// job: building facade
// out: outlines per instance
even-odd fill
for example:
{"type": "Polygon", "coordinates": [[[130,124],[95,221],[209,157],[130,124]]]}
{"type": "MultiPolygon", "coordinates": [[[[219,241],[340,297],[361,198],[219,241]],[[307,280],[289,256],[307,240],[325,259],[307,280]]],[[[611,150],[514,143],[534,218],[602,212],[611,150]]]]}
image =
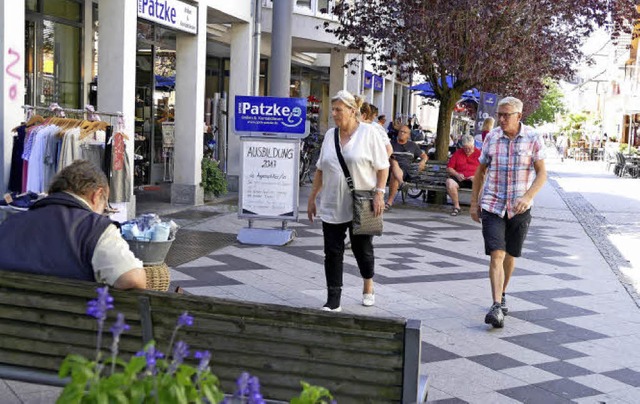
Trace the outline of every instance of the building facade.
{"type": "MultiPolygon", "coordinates": [[[[48,107],[54,102],[64,109],[75,110],[78,118],[86,117],[80,111],[90,104],[112,125],[117,126],[117,113],[123,116],[122,131],[127,134],[126,149],[131,169],[130,180],[133,188],[160,184],[170,186],[171,203],[196,204],[203,203],[200,163],[208,148],[211,156],[219,159],[227,174],[230,190],[236,190],[241,173],[240,138],[233,130],[234,116],[233,100],[236,95],[268,95],[273,4],[271,0],[0,0],[0,10],[3,75],[1,113],[3,130],[0,143],[0,190],[7,190],[14,137],[12,129],[25,120],[25,106],[32,106],[46,116],[48,107]]],[[[376,87],[365,86],[365,76],[376,73],[364,66],[352,75],[343,65],[352,56],[321,28],[324,21],[334,22],[327,12],[334,0],[287,0],[293,3],[291,77],[291,96],[315,100],[319,104],[318,129],[322,134],[331,124],[330,97],[342,88],[363,95],[389,117],[400,114],[409,115],[409,90],[395,75],[378,76],[376,87]]],[[[134,196],[129,203],[118,206],[129,217],[136,215],[134,196]]]]}

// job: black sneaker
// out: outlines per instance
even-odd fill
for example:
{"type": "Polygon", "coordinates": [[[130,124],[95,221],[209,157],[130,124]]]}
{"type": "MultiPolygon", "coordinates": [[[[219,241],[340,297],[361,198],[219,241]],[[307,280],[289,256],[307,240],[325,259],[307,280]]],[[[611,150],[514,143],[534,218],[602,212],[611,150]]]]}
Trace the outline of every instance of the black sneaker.
{"type": "Polygon", "coordinates": [[[493,305],[485,317],[485,323],[490,324],[495,328],[502,328],[504,325],[504,315],[500,303],[494,303],[493,305]]]}
{"type": "Polygon", "coordinates": [[[326,311],[339,312],[343,310],[340,305],[341,297],[341,287],[328,287],[328,296],[327,301],[322,308],[322,310],[326,311]]]}
{"type": "Polygon", "coordinates": [[[505,296],[502,296],[501,303],[501,308],[504,315],[507,316],[508,314],[509,309],[508,308],[506,305],[506,300],[505,296]]]}

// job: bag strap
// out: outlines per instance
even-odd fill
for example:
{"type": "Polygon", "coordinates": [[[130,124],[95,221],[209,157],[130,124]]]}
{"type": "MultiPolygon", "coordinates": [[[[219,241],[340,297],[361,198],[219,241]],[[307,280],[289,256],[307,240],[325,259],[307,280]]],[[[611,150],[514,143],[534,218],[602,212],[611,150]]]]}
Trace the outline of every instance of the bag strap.
{"type": "Polygon", "coordinates": [[[339,128],[336,127],[334,130],[334,134],[336,153],[344,174],[346,178],[347,184],[351,192],[355,191],[353,180],[351,176],[342,154],[341,149],[339,142],[339,128]]]}

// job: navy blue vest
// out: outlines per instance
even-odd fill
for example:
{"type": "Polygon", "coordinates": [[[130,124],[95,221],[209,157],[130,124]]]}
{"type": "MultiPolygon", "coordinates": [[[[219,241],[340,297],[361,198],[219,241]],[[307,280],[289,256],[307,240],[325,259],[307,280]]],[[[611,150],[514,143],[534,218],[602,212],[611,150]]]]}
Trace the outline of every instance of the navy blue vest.
{"type": "Polygon", "coordinates": [[[107,218],[92,211],[74,197],[66,193],[54,193],[35,203],[28,211],[11,215],[0,225],[0,269],[91,281],[96,281],[91,262],[96,245],[101,235],[112,222],[107,218]]]}

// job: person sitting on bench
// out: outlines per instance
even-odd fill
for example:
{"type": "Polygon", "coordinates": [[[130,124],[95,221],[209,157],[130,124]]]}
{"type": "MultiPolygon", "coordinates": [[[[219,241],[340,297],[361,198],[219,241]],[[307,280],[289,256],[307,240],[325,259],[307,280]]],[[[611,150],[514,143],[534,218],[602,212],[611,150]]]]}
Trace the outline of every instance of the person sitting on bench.
{"type": "Polygon", "coordinates": [[[462,147],[455,152],[451,157],[447,166],[447,171],[450,176],[446,181],[447,192],[453,203],[453,208],[451,212],[451,216],[457,216],[460,211],[460,207],[458,195],[458,188],[472,189],[472,181],[476,170],[479,165],[480,150],[475,147],[474,138],[470,135],[464,135],[461,140],[462,147]]]}
{"type": "Polygon", "coordinates": [[[85,160],[77,160],[57,173],[50,184],[48,196],[35,202],[28,211],[12,215],[0,225],[0,270],[4,270],[54,276],[103,283],[119,289],[146,288],[146,274],[142,262],[135,257],[114,223],[102,213],[108,208],[109,184],[104,173],[94,164],[85,160]]]}
{"type": "Polygon", "coordinates": [[[393,149],[393,153],[390,159],[389,190],[389,197],[385,206],[385,210],[390,210],[398,191],[405,188],[404,182],[408,180],[408,175],[410,164],[419,157],[421,159],[418,169],[420,171],[424,170],[428,158],[426,153],[414,142],[410,140],[411,132],[410,128],[405,125],[400,128],[398,135],[397,141],[391,143],[393,149]]]}

